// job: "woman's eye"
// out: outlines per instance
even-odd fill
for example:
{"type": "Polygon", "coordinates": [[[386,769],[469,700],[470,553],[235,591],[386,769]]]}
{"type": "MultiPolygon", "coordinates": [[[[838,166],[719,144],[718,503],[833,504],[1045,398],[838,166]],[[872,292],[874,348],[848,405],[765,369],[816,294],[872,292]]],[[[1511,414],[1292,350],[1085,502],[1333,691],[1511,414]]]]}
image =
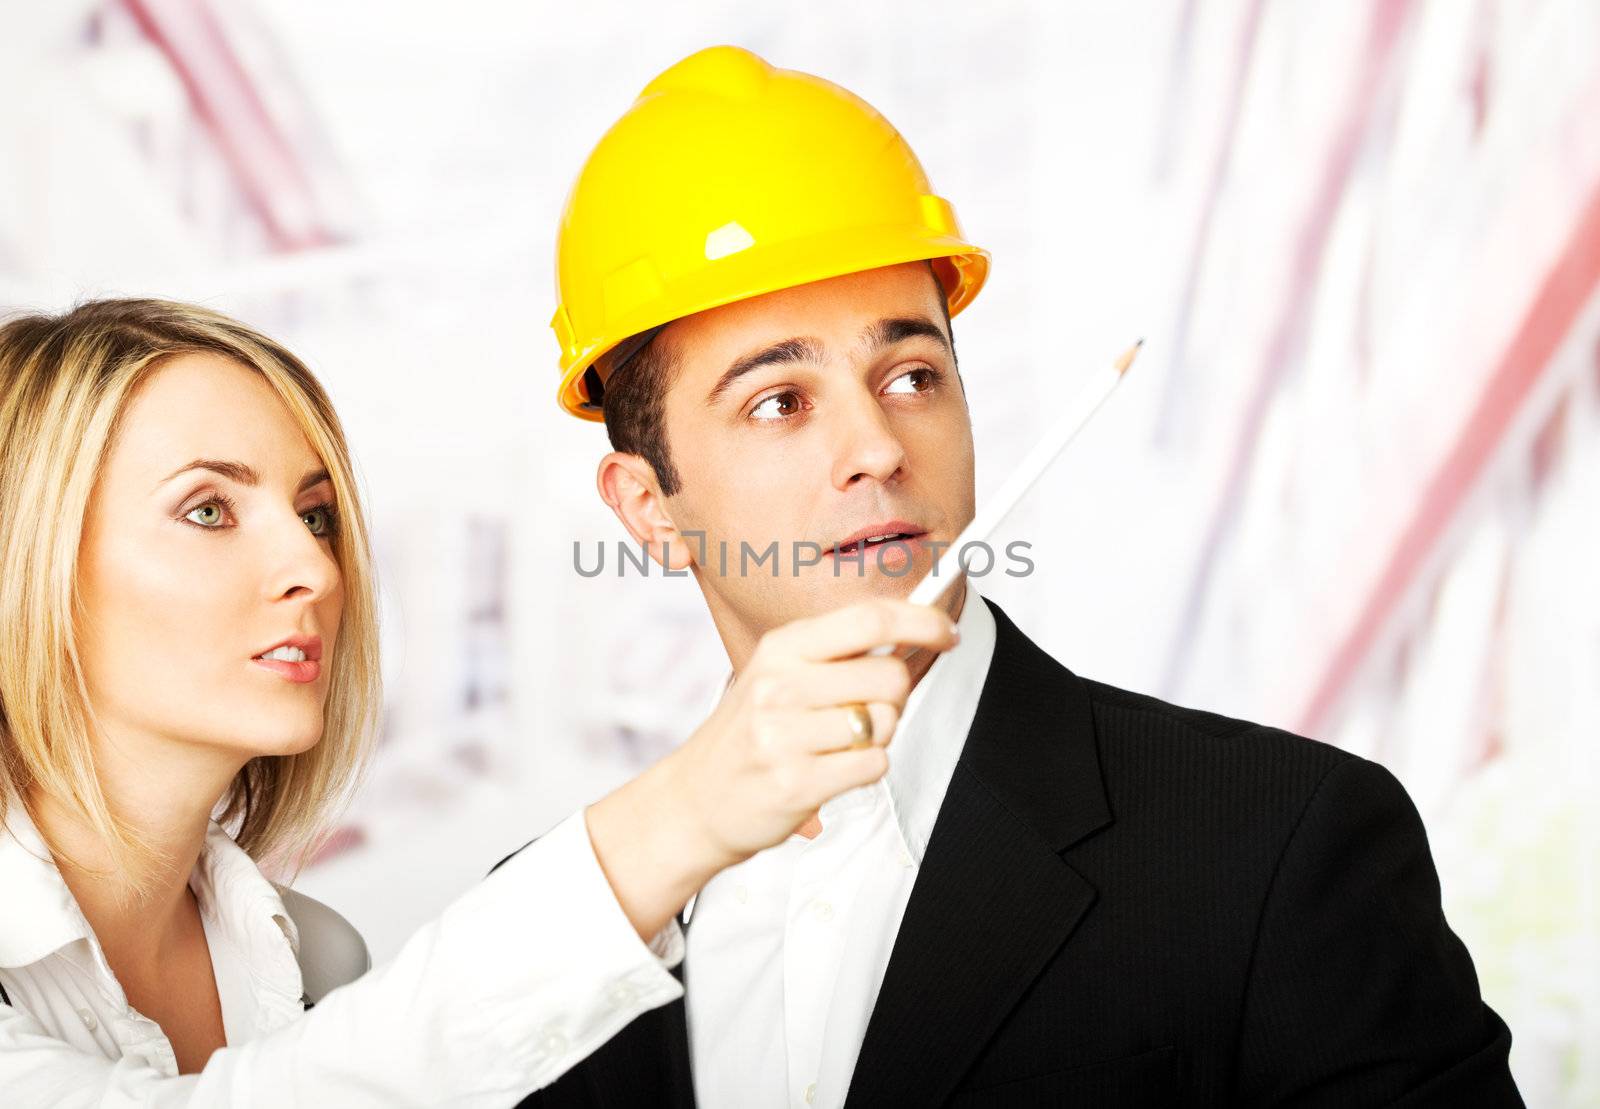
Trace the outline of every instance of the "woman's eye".
{"type": "Polygon", "coordinates": [[[918,368],[901,375],[892,381],[885,391],[891,393],[918,393],[928,391],[935,384],[936,376],[933,370],[926,368],[918,368]]]}
{"type": "Polygon", "coordinates": [[[309,510],[301,515],[302,521],[314,535],[321,536],[331,533],[333,525],[333,515],[331,509],[319,507],[309,510]]]}
{"type": "Polygon", "coordinates": [[[208,528],[216,528],[221,526],[225,517],[223,509],[220,505],[214,502],[208,502],[188,512],[185,518],[200,526],[208,528]]]}
{"type": "Polygon", "coordinates": [[[776,420],[795,414],[800,408],[800,399],[795,392],[784,392],[764,399],[750,412],[751,418],[759,420],[776,420]]]}

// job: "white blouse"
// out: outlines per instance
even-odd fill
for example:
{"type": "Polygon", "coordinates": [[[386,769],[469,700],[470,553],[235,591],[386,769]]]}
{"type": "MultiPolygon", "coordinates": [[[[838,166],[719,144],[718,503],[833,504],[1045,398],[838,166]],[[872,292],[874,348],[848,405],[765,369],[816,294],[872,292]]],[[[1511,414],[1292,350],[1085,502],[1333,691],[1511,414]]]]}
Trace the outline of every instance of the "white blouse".
{"type": "Polygon", "coordinates": [[[172,1048],[159,1026],[131,1008],[94,934],[25,810],[13,796],[0,837],[0,984],[12,1004],[0,1003],[0,1099],[8,1109],[81,1106],[507,1106],[554,1080],[643,1012],[682,996],[671,970],[683,957],[683,936],[674,921],[647,947],[626,919],[593,853],[582,812],[574,814],[459,898],[409,939],[395,958],[322,997],[317,979],[331,986],[369,965],[358,937],[332,911],[291,890],[279,890],[214,821],[190,882],[199,905],[219,993],[227,1042],[198,1074],[179,1076],[172,1048]],[[317,933],[314,944],[301,942],[308,919],[317,933]]]}

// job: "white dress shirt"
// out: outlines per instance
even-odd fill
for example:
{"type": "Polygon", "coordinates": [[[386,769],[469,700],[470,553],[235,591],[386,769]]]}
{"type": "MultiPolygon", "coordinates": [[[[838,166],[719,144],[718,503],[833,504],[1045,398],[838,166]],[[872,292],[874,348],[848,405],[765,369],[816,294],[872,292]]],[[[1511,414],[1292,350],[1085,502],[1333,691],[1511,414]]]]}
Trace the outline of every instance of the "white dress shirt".
{"type": "Polygon", "coordinates": [[[0,1102],[8,1109],[144,1106],[510,1106],[531,1090],[552,1081],[643,1012],[682,996],[671,969],[683,956],[683,937],[674,921],[647,947],[626,919],[593,853],[582,811],[573,815],[479,883],[411,937],[395,958],[302,1009],[301,935],[281,893],[215,821],[189,883],[199,904],[221,1004],[227,1043],[198,1074],[179,1076],[172,1047],[159,1026],[131,1007],[95,936],[23,806],[13,796],[0,837],[0,982],[13,1004],[0,1004],[0,1102]]]}
{"type": "Polygon", "coordinates": [[[913,691],[889,750],[891,766],[884,779],[826,802],[818,813],[823,830],[812,840],[797,835],[714,877],[687,908],[686,1007],[695,1094],[703,1109],[836,1106],[843,1102],[932,828],[971,725],[994,650],[995,622],[987,606],[970,584],[960,617],[960,644],[939,657],[913,691]]]}

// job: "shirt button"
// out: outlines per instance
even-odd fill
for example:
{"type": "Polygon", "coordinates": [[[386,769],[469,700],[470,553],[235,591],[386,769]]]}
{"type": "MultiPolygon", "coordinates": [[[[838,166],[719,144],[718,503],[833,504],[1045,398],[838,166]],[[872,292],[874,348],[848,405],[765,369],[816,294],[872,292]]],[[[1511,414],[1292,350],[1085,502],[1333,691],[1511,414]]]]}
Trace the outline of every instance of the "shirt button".
{"type": "Polygon", "coordinates": [[[98,1021],[92,1012],[85,1008],[80,1008],[78,1013],[86,1029],[92,1032],[98,1028],[98,1021]]]}
{"type": "Polygon", "coordinates": [[[749,899],[749,892],[747,886],[741,883],[735,887],[735,898],[741,904],[747,903],[749,899]]]}
{"type": "Polygon", "coordinates": [[[898,861],[902,868],[910,869],[913,865],[913,861],[909,853],[905,849],[900,849],[898,856],[898,861]]]}
{"type": "Polygon", "coordinates": [[[629,1006],[636,1000],[636,993],[632,986],[626,982],[617,982],[611,987],[610,994],[611,999],[617,1006],[629,1006]]]}
{"type": "Polygon", "coordinates": [[[812,1082],[806,1087],[803,1094],[805,1102],[810,1105],[813,1102],[816,1090],[816,1083],[812,1082]]]}
{"type": "Polygon", "coordinates": [[[560,1056],[566,1052],[568,1045],[566,1038],[560,1032],[547,1032],[543,1038],[542,1045],[547,1055],[553,1057],[560,1056]]]}
{"type": "Polygon", "coordinates": [[[823,900],[819,900],[813,903],[813,910],[817,918],[824,922],[830,921],[834,915],[834,909],[830,902],[823,900]]]}

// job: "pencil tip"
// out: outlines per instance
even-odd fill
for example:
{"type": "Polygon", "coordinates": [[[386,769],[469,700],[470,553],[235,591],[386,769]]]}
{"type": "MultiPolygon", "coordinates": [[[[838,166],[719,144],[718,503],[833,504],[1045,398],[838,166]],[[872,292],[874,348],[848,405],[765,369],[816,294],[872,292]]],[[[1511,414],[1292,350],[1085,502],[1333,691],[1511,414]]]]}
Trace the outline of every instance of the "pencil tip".
{"type": "Polygon", "coordinates": [[[1143,338],[1127,349],[1113,366],[1119,375],[1126,373],[1143,344],[1143,338]]]}

